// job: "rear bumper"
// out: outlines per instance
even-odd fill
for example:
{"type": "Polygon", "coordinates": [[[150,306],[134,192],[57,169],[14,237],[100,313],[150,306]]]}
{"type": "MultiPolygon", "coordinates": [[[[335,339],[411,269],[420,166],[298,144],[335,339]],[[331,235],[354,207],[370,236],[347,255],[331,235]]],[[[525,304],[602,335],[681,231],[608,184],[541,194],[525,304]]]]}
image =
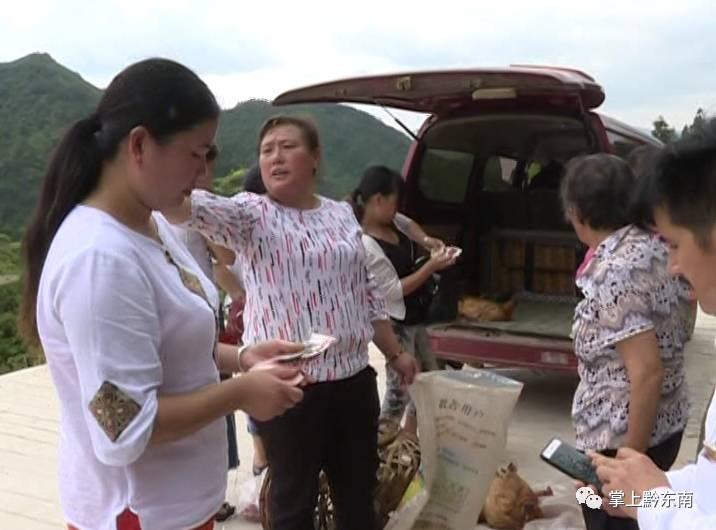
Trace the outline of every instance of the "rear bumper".
{"type": "Polygon", "coordinates": [[[520,336],[490,331],[465,329],[451,326],[438,326],[427,329],[433,351],[437,358],[468,363],[476,362],[506,366],[533,368],[545,370],[574,373],[577,371],[577,360],[572,348],[572,342],[567,339],[520,336]]]}

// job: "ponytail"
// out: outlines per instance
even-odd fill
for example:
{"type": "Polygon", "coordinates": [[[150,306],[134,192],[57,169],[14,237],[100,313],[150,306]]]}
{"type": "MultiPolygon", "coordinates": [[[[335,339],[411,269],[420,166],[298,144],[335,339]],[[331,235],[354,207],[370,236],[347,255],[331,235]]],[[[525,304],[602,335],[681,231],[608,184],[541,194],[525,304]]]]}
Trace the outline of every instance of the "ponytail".
{"type": "Polygon", "coordinates": [[[40,276],[51,243],[58,229],[72,209],[86,198],[97,185],[101,169],[102,159],[97,137],[101,124],[98,118],[94,115],[78,121],[67,131],[52,155],[46,171],[38,200],[23,240],[22,251],[24,266],[23,291],[19,313],[18,327],[22,336],[29,345],[37,345],[36,311],[37,293],[40,276]]]}
{"type": "Polygon", "coordinates": [[[23,294],[18,319],[18,330],[29,345],[37,345],[39,341],[36,323],[36,309],[39,280],[52,241],[64,220],[76,205],[84,201],[98,186],[104,161],[115,159],[120,144],[134,127],[144,126],[157,142],[167,141],[172,135],[219,116],[220,108],[209,88],[194,72],[182,65],[170,60],[153,58],[130,65],[116,76],[104,92],[96,110],[92,115],[75,123],[65,134],[53,153],[47,167],[36,207],[29,222],[22,244],[23,270],[23,294]]]}
{"type": "Polygon", "coordinates": [[[361,224],[365,213],[365,202],[361,192],[359,188],[357,188],[348,196],[347,200],[352,207],[355,216],[359,224],[361,224]]]}
{"type": "Polygon", "coordinates": [[[362,224],[363,218],[365,214],[366,203],[374,196],[379,194],[384,196],[388,196],[392,194],[397,194],[400,200],[403,190],[403,180],[399,173],[385,166],[371,166],[366,169],[357,188],[351,194],[348,200],[351,204],[358,222],[362,224]]]}

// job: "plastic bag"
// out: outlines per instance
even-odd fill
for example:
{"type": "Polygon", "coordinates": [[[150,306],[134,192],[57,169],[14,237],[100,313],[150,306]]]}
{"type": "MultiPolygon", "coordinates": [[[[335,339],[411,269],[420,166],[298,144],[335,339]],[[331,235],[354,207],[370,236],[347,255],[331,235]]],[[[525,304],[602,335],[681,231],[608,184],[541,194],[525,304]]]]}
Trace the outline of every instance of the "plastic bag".
{"type": "Polygon", "coordinates": [[[260,516],[260,494],[265,477],[268,469],[264,469],[260,475],[251,477],[240,485],[237,509],[238,515],[249,521],[258,523],[261,521],[260,516]]]}
{"type": "Polygon", "coordinates": [[[575,491],[573,486],[568,486],[557,484],[550,486],[553,491],[553,496],[543,498],[541,501],[541,506],[544,516],[543,518],[529,522],[524,526],[524,530],[585,530],[585,525],[582,511],[575,498],[575,491]]]}
{"type": "Polygon", "coordinates": [[[461,371],[437,371],[420,374],[409,390],[417,409],[423,472],[424,488],[393,515],[386,526],[386,530],[470,530],[474,528],[496,470],[504,455],[509,421],[522,389],[522,383],[487,371],[465,370],[461,371]]]}

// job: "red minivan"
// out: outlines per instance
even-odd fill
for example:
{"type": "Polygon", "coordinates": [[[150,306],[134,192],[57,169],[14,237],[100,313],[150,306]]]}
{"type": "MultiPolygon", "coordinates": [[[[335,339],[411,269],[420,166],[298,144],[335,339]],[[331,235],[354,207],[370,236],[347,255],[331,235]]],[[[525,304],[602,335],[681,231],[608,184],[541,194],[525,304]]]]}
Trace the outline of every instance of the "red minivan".
{"type": "Polygon", "coordinates": [[[402,210],[425,227],[426,231],[464,249],[456,278],[443,277],[442,290],[453,291],[454,313],[428,330],[437,357],[455,361],[569,371],[577,369],[570,336],[574,308],[579,298],[574,279],[585,250],[562,214],[557,190],[562,168],[573,155],[607,151],[626,158],[632,149],[645,144],[660,146],[660,142],[644,132],[596,112],[605,97],[602,87],[585,73],[571,69],[535,66],[516,66],[505,68],[403,73],[341,80],[288,91],[275,99],[274,104],[342,102],[379,105],[430,114],[415,137],[403,166],[407,192],[402,210]],[[457,296],[462,295],[497,297],[516,294],[517,305],[510,322],[475,322],[457,318],[457,296]]]}

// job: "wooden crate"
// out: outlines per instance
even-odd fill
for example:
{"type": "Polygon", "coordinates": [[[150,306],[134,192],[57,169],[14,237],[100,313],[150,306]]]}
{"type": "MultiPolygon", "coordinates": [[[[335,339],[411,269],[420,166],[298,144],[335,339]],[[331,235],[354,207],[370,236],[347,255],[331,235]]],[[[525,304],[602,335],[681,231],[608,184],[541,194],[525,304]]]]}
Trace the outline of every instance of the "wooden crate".
{"type": "Polygon", "coordinates": [[[577,245],[574,240],[551,233],[529,232],[516,232],[496,233],[490,237],[488,245],[490,256],[489,290],[493,292],[517,292],[525,289],[540,294],[566,296],[576,296],[575,275],[577,264],[577,245]]]}
{"type": "Polygon", "coordinates": [[[533,277],[532,291],[541,294],[567,296],[576,296],[576,290],[574,274],[563,272],[553,272],[535,271],[533,277]]]}
{"type": "Polygon", "coordinates": [[[547,271],[573,273],[576,269],[576,248],[561,245],[545,244],[536,243],[534,249],[534,269],[537,271],[547,271]]]}

